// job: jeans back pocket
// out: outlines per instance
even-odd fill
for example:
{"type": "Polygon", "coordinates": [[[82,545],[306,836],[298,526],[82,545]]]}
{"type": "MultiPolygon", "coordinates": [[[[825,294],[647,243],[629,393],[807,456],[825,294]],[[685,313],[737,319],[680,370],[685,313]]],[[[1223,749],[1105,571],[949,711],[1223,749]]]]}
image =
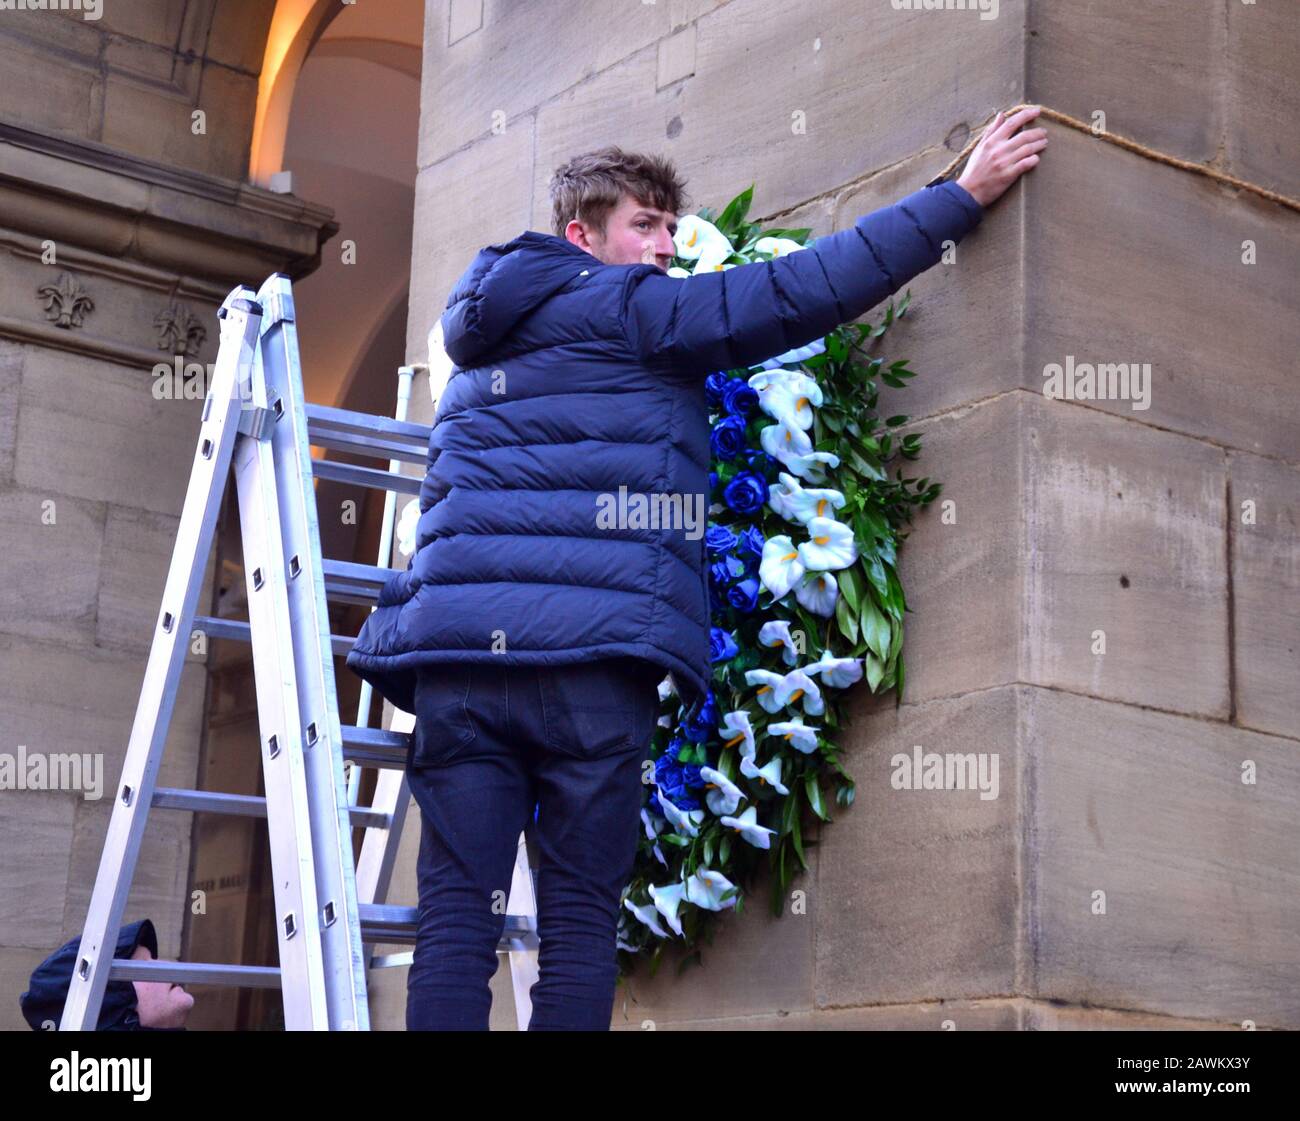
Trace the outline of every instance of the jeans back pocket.
{"type": "Polygon", "coordinates": [[[659,703],[656,687],[663,674],[641,659],[620,657],[567,665],[537,667],[546,745],[552,750],[580,758],[597,758],[648,745],[658,714],[659,703]]]}
{"type": "Polygon", "coordinates": [[[446,764],[475,739],[476,731],[468,706],[474,666],[470,663],[445,663],[418,667],[414,695],[416,717],[408,763],[411,767],[426,767],[446,764]]]}

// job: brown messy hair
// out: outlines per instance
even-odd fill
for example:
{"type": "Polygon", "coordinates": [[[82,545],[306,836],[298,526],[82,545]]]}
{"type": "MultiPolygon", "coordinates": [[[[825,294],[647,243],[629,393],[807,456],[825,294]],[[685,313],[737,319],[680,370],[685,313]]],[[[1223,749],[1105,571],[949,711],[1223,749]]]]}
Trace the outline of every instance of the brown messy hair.
{"type": "Polygon", "coordinates": [[[552,229],[556,236],[563,237],[570,221],[577,219],[605,236],[608,216],[619,203],[624,192],[634,198],[638,204],[663,210],[676,217],[684,207],[684,184],[670,160],[665,157],[624,152],[619,146],[611,145],[572,158],[554,171],[549,187],[552,204],[552,229]]]}

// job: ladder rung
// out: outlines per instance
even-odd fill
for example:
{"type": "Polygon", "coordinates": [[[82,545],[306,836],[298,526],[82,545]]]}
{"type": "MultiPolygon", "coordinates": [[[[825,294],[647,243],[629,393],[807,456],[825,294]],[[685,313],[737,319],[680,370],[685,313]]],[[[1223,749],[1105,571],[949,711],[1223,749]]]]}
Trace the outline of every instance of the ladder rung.
{"type": "Polygon", "coordinates": [[[109,980],[158,982],[171,981],[183,984],[205,984],[257,988],[281,988],[280,968],[275,966],[251,966],[221,963],[200,963],[163,960],[121,959],[113,958],[109,973],[109,980]]]}
{"type": "MultiPolygon", "coordinates": [[[[155,788],[151,805],[156,808],[181,810],[260,818],[266,818],[266,799],[260,796],[235,794],[231,793],[171,788],[155,788]]],[[[349,807],[350,821],[353,827],[386,828],[390,821],[390,815],[367,807],[349,807]]]]}
{"type": "MultiPolygon", "coordinates": [[[[192,625],[194,629],[200,630],[213,637],[251,642],[251,630],[248,622],[240,620],[207,616],[195,616],[192,625]]],[[[333,655],[346,657],[355,643],[355,636],[335,635],[331,634],[330,638],[333,655]]]]}
{"type": "Polygon", "coordinates": [[[411,734],[344,723],[341,727],[344,756],[362,765],[391,769],[405,769],[411,734]]]}
{"type": "MultiPolygon", "coordinates": [[[[414,944],[418,908],[409,906],[359,903],[359,912],[363,942],[414,944]]],[[[535,949],[539,947],[535,923],[530,915],[507,915],[498,950],[535,949]]]]}
{"type": "Polygon", "coordinates": [[[356,412],[308,402],[306,406],[309,442],[317,446],[350,451],[386,459],[394,459],[423,464],[427,458],[431,426],[392,418],[356,412]]]}
{"type": "Polygon", "coordinates": [[[316,477],[379,490],[391,490],[399,493],[418,495],[421,488],[422,478],[389,471],[322,459],[312,459],[312,473],[316,477]]]}
{"type": "Polygon", "coordinates": [[[326,595],[342,602],[369,604],[376,602],[384,584],[397,573],[404,570],[326,558],[322,558],[326,595]]]}

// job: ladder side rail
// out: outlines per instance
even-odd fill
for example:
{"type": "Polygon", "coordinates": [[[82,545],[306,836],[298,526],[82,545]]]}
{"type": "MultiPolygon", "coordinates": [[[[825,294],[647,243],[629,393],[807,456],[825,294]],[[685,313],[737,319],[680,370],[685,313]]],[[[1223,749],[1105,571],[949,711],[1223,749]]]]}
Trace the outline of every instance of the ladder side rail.
{"type": "MultiPolygon", "coordinates": [[[[273,874],[278,946],[286,1030],[327,1030],[330,1024],[319,898],[317,892],[308,763],[313,748],[307,742],[314,732],[300,706],[287,587],[288,583],[271,435],[281,423],[267,421],[259,438],[245,437],[236,445],[235,459],[260,742],[266,797],[269,848],[273,874]]],[[[268,418],[278,413],[283,403],[268,395],[259,346],[252,356],[252,403],[268,418]]]]}
{"type": "Polygon", "coordinates": [[[260,309],[252,300],[252,290],[239,286],[228,295],[221,308],[220,339],[213,380],[204,403],[199,436],[162,600],[104,845],[59,1028],[63,1030],[95,1030],[136,865],[171,720],[185,656],[241,420],[239,370],[249,363],[259,327],[260,309]]]}
{"type": "Polygon", "coordinates": [[[308,743],[303,757],[308,787],[308,803],[329,1024],[333,1030],[370,1030],[370,1021],[355,879],[351,818],[343,770],[343,750],[306,406],[290,279],[275,273],[263,285],[258,295],[264,309],[258,353],[268,393],[282,404],[282,413],[270,436],[279,508],[281,560],[288,567],[287,596],[291,650],[302,717],[317,733],[308,743]]]}

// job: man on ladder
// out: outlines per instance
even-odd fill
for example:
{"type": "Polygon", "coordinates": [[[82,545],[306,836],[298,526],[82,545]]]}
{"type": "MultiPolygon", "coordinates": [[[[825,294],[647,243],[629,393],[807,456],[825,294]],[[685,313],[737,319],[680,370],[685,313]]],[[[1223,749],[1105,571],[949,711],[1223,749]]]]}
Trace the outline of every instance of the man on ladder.
{"type": "Polygon", "coordinates": [[[670,161],[608,148],[570,160],[551,180],[554,236],[531,231],[481,250],[453,288],[441,319],[446,353],[455,364],[435,412],[413,557],[407,569],[389,578],[346,663],[398,707],[417,716],[407,775],[422,815],[416,943],[408,984],[409,1029],[488,1029],[490,992],[520,830],[529,829],[539,852],[537,895],[540,980],[533,986],[530,1030],[608,1030],[616,980],[616,926],[637,846],[644,762],[659,712],[658,683],[670,672],[689,711],[707,702],[710,679],[710,619],[702,516],[680,525],[609,524],[606,513],[626,495],[666,495],[687,512],[708,504],[710,449],[704,378],[714,370],[741,370],[816,340],[873,307],[931,265],[981,221],[982,211],[1035,162],[1043,130],[1013,135],[1038,112],[1030,108],[989,128],[958,181],[933,183],[788,257],[681,278],[667,277],[683,188],[670,161]]]}

